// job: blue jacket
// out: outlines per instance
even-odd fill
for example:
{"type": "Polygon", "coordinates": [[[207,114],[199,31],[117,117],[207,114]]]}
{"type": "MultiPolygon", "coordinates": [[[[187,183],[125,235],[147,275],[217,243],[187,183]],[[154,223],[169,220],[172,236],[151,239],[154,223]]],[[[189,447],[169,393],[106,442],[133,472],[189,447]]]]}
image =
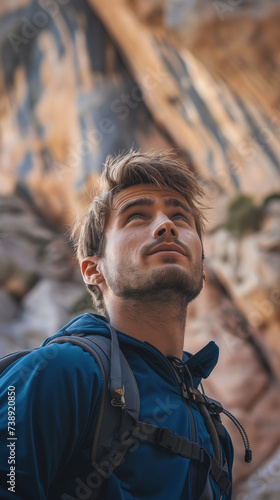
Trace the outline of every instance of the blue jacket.
{"type": "MultiPolygon", "coordinates": [[[[13,363],[2,375],[0,389],[0,500],[59,500],[88,499],[89,489],[84,480],[91,472],[90,455],[102,391],[102,376],[94,358],[80,348],[67,343],[46,345],[13,363]],[[15,392],[15,436],[8,436],[8,388],[15,392]],[[15,477],[13,467],[15,461],[15,477]]],[[[182,397],[181,390],[171,365],[165,356],[151,344],[138,340],[118,331],[120,345],[134,373],[140,393],[140,420],[166,427],[180,435],[195,440],[213,456],[213,448],[202,417],[194,403],[188,407],[182,397]],[[192,432],[192,419],[195,427],[192,432]]],[[[128,454],[125,460],[109,477],[102,500],[188,500],[197,500],[205,479],[205,472],[185,458],[171,453],[141,440],[128,454]]],[[[201,378],[207,378],[218,360],[218,346],[212,341],[195,355],[183,354],[197,387],[201,378]]],[[[90,333],[95,331],[109,337],[109,332],[101,317],[90,314],[85,314],[75,319],[51,338],[61,335],[83,332],[90,333]]],[[[227,477],[231,478],[233,454],[231,440],[226,432],[226,452],[229,470],[227,477]]],[[[214,500],[220,499],[218,487],[210,475],[210,482],[214,500]]],[[[223,500],[231,499],[231,494],[222,496],[223,500]]]]}

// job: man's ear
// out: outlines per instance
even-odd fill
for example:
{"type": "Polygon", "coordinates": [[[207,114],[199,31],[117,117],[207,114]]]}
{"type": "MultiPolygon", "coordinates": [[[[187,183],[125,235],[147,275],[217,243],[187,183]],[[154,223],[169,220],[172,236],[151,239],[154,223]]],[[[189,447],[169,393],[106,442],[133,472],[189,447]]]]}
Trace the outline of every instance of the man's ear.
{"type": "Polygon", "coordinates": [[[95,285],[98,285],[105,281],[102,273],[100,269],[100,265],[99,260],[98,258],[93,256],[94,257],[87,257],[82,260],[81,266],[81,270],[85,284],[95,285]]]}

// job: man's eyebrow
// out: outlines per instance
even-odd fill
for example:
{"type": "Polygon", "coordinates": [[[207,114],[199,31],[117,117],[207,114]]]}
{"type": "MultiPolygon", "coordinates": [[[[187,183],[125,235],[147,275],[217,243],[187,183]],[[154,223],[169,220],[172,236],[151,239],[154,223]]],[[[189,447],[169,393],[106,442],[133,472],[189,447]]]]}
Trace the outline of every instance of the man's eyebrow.
{"type": "Polygon", "coordinates": [[[130,209],[137,206],[137,207],[146,206],[150,206],[154,205],[154,200],[150,198],[141,197],[141,198],[136,199],[123,205],[119,212],[117,213],[117,217],[119,217],[124,213],[130,209]]]}
{"type": "Polygon", "coordinates": [[[185,211],[193,215],[193,213],[190,207],[186,204],[176,198],[170,198],[166,200],[165,201],[165,206],[170,207],[179,207],[183,209],[185,211]]]}

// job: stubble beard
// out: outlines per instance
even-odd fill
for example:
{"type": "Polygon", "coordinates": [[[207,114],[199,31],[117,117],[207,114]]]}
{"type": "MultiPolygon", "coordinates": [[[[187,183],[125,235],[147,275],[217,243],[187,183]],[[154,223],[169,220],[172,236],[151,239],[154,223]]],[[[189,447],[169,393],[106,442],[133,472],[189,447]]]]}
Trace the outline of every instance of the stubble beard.
{"type": "Polygon", "coordinates": [[[127,265],[123,267],[122,272],[112,275],[108,269],[104,269],[104,273],[107,283],[115,295],[124,299],[135,303],[140,302],[149,306],[153,303],[168,304],[169,306],[173,303],[177,307],[186,309],[187,305],[198,296],[203,286],[202,267],[202,262],[196,263],[190,271],[187,271],[178,266],[168,265],[173,263],[172,259],[165,261],[166,267],[164,265],[150,271],[150,273],[145,272],[141,272],[127,265]]]}

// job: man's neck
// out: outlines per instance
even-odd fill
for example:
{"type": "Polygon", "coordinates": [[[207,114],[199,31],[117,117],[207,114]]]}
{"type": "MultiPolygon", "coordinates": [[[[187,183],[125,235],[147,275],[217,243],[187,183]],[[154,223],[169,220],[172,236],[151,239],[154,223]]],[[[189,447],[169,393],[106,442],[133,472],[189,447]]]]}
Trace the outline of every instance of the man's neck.
{"type": "Polygon", "coordinates": [[[145,304],[116,298],[108,309],[111,324],[118,330],[131,336],[141,341],[147,341],[158,349],[166,356],[171,355],[179,357],[181,360],[183,353],[183,348],[186,319],[186,307],[179,307],[173,303],[155,303],[145,304]]]}

